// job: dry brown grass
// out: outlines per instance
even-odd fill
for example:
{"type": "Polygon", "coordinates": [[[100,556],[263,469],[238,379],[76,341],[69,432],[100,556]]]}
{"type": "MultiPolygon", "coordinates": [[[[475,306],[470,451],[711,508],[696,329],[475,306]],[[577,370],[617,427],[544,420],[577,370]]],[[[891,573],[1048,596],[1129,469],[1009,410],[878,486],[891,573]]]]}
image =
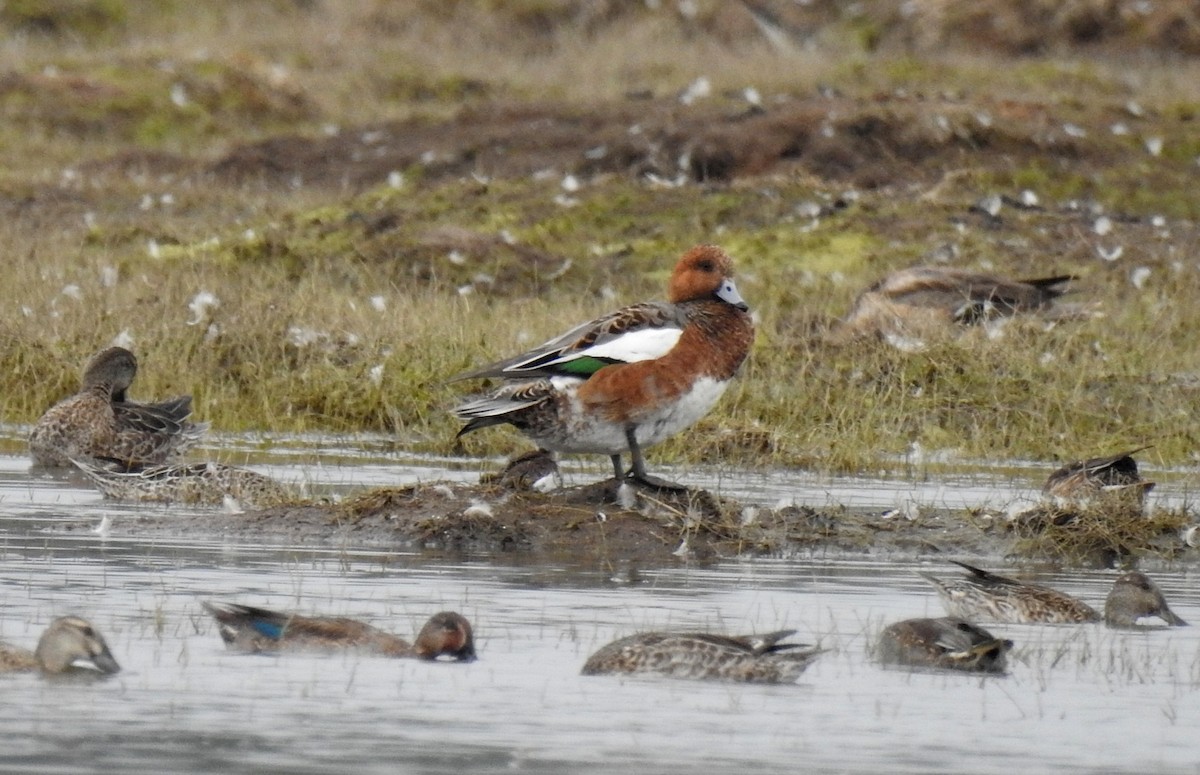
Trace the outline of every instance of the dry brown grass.
{"type": "Polygon", "coordinates": [[[1018,516],[1010,527],[1017,540],[1013,548],[1019,555],[1074,564],[1089,564],[1101,567],[1111,567],[1136,561],[1139,557],[1150,554],[1169,557],[1178,556],[1184,549],[1179,537],[1181,529],[1191,521],[1191,516],[1184,510],[1155,510],[1148,515],[1126,504],[1110,502],[1082,508],[1065,509],[1045,506],[1018,516]]]}

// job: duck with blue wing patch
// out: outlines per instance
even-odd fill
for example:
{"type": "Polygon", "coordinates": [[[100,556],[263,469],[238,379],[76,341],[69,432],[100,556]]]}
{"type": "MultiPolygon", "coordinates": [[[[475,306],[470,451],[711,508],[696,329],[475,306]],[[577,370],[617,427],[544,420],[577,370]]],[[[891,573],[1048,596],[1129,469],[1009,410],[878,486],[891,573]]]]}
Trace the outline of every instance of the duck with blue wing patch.
{"type": "Polygon", "coordinates": [[[455,612],[443,611],[429,618],[413,643],[360,621],[342,617],[311,617],[237,604],[204,602],[202,607],[217,620],[219,634],[229,649],[246,653],[272,653],[298,651],[328,652],[354,650],[383,656],[432,660],[445,656],[460,662],[475,661],[476,655],[472,628],[466,618],[455,612]]]}

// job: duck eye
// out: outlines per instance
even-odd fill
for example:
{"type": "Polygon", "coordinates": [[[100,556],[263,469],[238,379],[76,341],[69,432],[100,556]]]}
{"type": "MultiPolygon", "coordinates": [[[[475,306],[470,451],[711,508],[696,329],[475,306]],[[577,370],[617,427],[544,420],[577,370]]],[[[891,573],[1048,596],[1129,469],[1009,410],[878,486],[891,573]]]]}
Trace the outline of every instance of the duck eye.
{"type": "Polygon", "coordinates": [[[715,271],[715,266],[713,262],[709,260],[703,260],[697,264],[697,268],[701,271],[706,272],[711,272],[715,271]]]}

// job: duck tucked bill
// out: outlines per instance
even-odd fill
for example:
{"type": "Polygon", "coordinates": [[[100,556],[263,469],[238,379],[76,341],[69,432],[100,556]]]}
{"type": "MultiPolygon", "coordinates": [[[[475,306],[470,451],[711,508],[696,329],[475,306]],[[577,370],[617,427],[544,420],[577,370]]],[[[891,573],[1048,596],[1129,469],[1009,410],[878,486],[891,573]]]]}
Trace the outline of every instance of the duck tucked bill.
{"type": "Polygon", "coordinates": [[[1038,313],[1061,317],[1079,316],[1080,310],[1054,303],[1066,292],[1065,287],[1074,277],[1065,275],[1027,280],[1016,280],[949,267],[919,266],[897,271],[872,284],[857,297],[850,312],[829,331],[828,340],[837,344],[865,337],[879,337],[903,349],[916,349],[923,345],[925,339],[952,331],[956,327],[1002,322],[1019,314],[1038,313]]]}
{"type": "Polygon", "coordinates": [[[704,245],[690,249],[676,264],[668,285],[668,301],[636,304],[578,326],[532,350],[457,376],[461,379],[492,377],[507,381],[496,391],[458,406],[453,412],[466,422],[458,436],[493,425],[510,423],[542,447],[555,452],[607,454],[611,459],[617,480],[626,478],[620,455],[629,453],[632,464],[627,477],[656,487],[677,487],[647,474],[642,449],[667,439],[701,419],[723,394],[748,354],[754,337],[754,326],[733,281],[732,259],[719,247],[704,245]]]}
{"type": "Polygon", "coordinates": [[[582,675],[629,674],[651,674],[674,678],[719,680],[754,683],[792,683],[823,650],[802,644],[779,642],[795,633],[792,629],[760,635],[730,636],[696,633],[641,633],[617,640],[601,648],[587,660],[582,670],[582,675]]]}
{"type": "Polygon", "coordinates": [[[259,509],[294,501],[298,498],[283,485],[270,477],[248,469],[211,462],[184,464],[144,466],[129,466],[111,459],[101,458],[93,461],[73,460],[75,464],[106,498],[117,500],[187,503],[191,504],[220,505],[229,497],[245,508],[259,509]]]}
{"type": "Polygon", "coordinates": [[[1006,653],[1014,646],[1011,640],[997,638],[986,630],[963,619],[955,617],[909,619],[894,623],[881,632],[877,646],[877,653],[881,663],[909,667],[958,670],[975,672],[1002,673],[1006,670],[1006,653]]]}
{"type": "Polygon", "coordinates": [[[57,403],[44,413],[32,429],[29,439],[31,456],[35,464],[48,467],[69,467],[72,460],[106,457],[137,464],[160,464],[190,448],[207,430],[208,425],[193,423],[187,419],[191,412],[191,396],[182,396],[158,403],[138,403],[127,400],[126,394],[137,372],[137,361],[133,353],[123,347],[111,347],[96,354],[86,367],[79,392],[57,403]]]}
{"type": "Polygon", "coordinates": [[[1147,495],[1155,486],[1155,482],[1144,479],[1140,474],[1136,460],[1131,456],[1149,447],[1141,447],[1112,455],[1073,462],[1050,473],[1042,493],[1064,503],[1086,504],[1103,498],[1123,500],[1142,509],[1147,495]]]}

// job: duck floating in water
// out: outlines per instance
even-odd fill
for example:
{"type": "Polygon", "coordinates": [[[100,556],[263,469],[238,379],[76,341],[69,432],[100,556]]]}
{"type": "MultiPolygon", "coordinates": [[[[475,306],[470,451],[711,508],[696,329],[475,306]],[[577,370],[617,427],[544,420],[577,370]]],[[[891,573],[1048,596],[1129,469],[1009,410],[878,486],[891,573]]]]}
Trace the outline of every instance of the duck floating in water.
{"type": "Polygon", "coordinates": [[[582,669],[582,675],[631,674],[651,674],[684,679],[702,679],[774,684],[794,682],[823,650],[809,645],[779,642],[794,634],[795,630],[784,630],[761,635],[731,636],[696,633],[675,634],[654,632],[631,635],[608,644],[590,656],[582,669]]]}
{"type": "Polygon", "coordinates": [[[557,452],[606,454],[611,458],[616,478],[672,490],[680,487],[647,474],[642,450],[671,437],[704,417],[728,387],[748,354],[754,338],[754,326],[733,281],[733,262],[723,250],[709,244],[690,249],[676,264],[668,285],[668,301],[636,304],[576,327],[526,353],[456,376],[455,380],[490,377],[505,379],[507,383],[494,392],[458,406],[453,412],[466,422],[458,436],[493,425],[509,423],[532,439],[540,448],[557,452]],[[620,459],[627,452],[633,463],[627,475],[620,459]]]}
{"type": "Polygon", "coordinates": [[[1114,627],[1134,626],[1140,618],[1154,616],[1173,626],[1187,624],[1171,611],[1158,587],[1145,574],[1138,571],[1127,572],[1116,579],[1107,599],[1104,615],[1077,598],[1045,586],[1025,583],[980,569],[962,562],[951,560],[969,573],[964,577],[943,579],[924,573],[920,574],[934,585],[947,611],[951,616],[997,623],[1079,623],[1103,621],[1114,627]]]}
{"type": "Polygon", "coordinates": [[[75,464],[106,498],[127,501],[172,502],[207,505],[222,505],[229,497],[245,508],[261,509],[298,500],[298,496],[270,477],[248,469],[211,462],[186,464],[143,466],[125,466],[118,461],[104,460],[95,461],[73,460],[75,464]]]}
{"type": "Polygon", "coordinates": [[[37,670],[47,674],[60,674],[80,670],[92,669],[104,674],[115,674],[121,669],[100,633],[86,620],[76,616],[64,616],[54,620],[41,636],[34,652],[0,642],[0,672],[32,671],[37,670]]]}
{"type": "Polygon", "coordinates": [[[127,399],[126,394],[137,372],[137,361],[133,353],[123,347],[111,347],[96,354],[85,368],[79,392],[55,404],[34,425],[29,438],[31,456],[36,465],[50,467],[70,467],[72,459],[111,458],[134,464],[161,464],[185,451],[197,442],[208,428],[207,423],[193,423],[187,419],[191,413],[191,396],[182,396],[158,403],[137,403],[127,399]]]}
{"type": "Polygon", "coordinates": [[[460,662],[473,662],[476,658],[472,627],[466,618],[455,612],[444,611],[431,616],[413,643],[357,620],[338,617],[310,617],[236,604],[204,602],[203,606],[217,621],[220,634],[228,649],[246,653],[273,653],[287,651],[325,651],[354,650],[383,656],[432,660],[445,656],[460,662]]]}
{"type": "Polygon", "coordinates": [[[882,663],[910,667],[957,670],[970,672],[1003,673],[1006,669],[1006,655],[1013,645],[1011,640],[997,638],[986,630],[963,619],[955,617],[909,619],[891,624],[881,632],[877,645],[877,656],[882,663]]]}
{"type": "Polygon", "coordinates": [[[1117,578],[1106,600],[1104,620],[1109,627],[1128,628],[1139,627],[1141,619],[1148,617],[1157,617],[1170,626],[1188,626],[1187,622],[1173,612],[1169,607],[1161,590],[1146,574],[1138,571],[1128,571],[1117,578]]]}

